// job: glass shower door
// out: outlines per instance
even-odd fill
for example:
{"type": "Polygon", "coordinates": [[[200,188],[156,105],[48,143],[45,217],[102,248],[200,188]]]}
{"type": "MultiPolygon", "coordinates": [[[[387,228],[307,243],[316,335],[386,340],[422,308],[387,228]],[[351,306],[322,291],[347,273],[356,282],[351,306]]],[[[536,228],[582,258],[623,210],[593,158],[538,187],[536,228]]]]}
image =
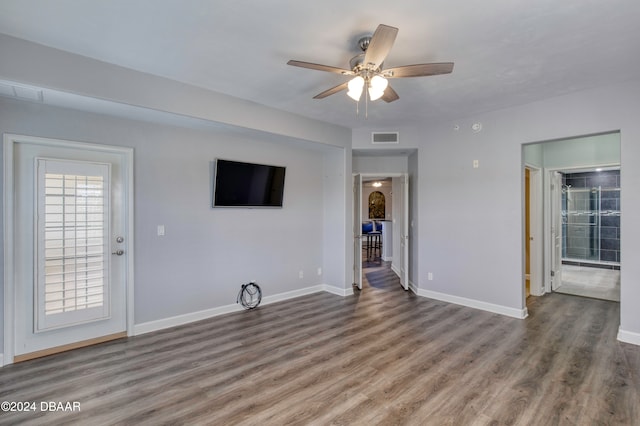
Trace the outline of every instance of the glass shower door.
{"type": "Polygon", "coordinates": [[[600,261],[600,230],[601,204],[600,187],[586,188],[573,188],[565,186],[563,190],[563,227],[564,245],[563,256],[568,259],[595,261],[600,261]]]}

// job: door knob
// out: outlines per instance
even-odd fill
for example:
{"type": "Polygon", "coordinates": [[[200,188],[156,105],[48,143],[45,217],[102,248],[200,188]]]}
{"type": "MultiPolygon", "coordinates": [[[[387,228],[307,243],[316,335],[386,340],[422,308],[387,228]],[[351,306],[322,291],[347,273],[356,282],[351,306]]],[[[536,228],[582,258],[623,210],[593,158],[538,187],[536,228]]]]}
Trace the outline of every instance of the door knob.
{"type": "Polygon", "coordinates": [[[122,256],[124,254],[124,250],[120,249],[112,253],[113,255],[122,256]]]}

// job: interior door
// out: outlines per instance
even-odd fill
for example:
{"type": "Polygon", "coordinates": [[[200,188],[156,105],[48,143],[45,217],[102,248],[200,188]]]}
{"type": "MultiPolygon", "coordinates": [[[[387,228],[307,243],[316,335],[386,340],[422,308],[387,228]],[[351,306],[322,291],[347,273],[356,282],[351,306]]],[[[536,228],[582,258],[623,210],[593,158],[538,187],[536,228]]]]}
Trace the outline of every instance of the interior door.
{"type": "Polygon", "coordinates": [[[400,229],[402,233],[400,238],[401,250],[401,272],[400,277],[401,283],[405,290],[409,290],[409,178],[407,173],[404,173],[401,179],[402,213],[402,221],[400,229]]]}
{"type": "Polygon", "coordinates": [[[353,268],[353,286],[361,290],[362,290],[362,195],[361,191],[362,187],[362,177],[359,173],[353,176],[353,203],[352,207],[353,215],[353,251],[354,255],[353,268]]]}
{"type": "Polygon", "coordinates": [[[524,185],[525,193],[525,234],[524,238],[525,250],[525,297],[529,297],[531,290],[531,239],[532,241],[531,232],[531,173],[529,168],[524,168],[525,178],[525,187],[524,185]]]}
{"type": "Polygon", "coordinates": [[[128,210],[127,158],[122,151],[103,149],[96,145],[35,139],[13,144],[13,186],[15,209],[13,224],[13,303],[13,352],[15,362],[79,346],[84,342],[97,342],[125,336],[127,328],[127,259],[132,245],[127,234],[128,210]]]}
{"type": "Polygon", "coordinates": [[[554,291],[562,285],[562,241],[563,237],[562,232],[562,177],[561,173],[555,171],[551,173],[551,226],[552,255],[551,264],[552,264],[551,273],[551,284],[554,291]]]}

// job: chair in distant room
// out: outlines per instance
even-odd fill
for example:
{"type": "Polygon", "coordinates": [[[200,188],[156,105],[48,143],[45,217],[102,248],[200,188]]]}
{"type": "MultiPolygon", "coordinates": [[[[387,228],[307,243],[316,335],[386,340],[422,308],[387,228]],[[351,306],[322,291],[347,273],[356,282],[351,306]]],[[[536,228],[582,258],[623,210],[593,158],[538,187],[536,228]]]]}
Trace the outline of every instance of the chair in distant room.
{"type": "Polygon", "coordinates": [[[376,221],[364,223],[362,225],[362,231],[363,235],[366,235],[366,243],[367,259],[371,260],[381,256],[381,230],[379,230],[376,221]]]}

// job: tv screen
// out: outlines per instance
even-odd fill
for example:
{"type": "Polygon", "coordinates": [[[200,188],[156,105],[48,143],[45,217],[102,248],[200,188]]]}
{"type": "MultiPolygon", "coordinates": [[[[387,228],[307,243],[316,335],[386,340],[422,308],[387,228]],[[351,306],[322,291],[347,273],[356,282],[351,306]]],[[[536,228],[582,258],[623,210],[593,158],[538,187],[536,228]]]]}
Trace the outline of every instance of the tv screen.
{"type": "Polygon", "coordinates": [[[282,207],[284,189],[285,167],[249,163],[217,159],[215,165],[213,207],[282,207]]]}

